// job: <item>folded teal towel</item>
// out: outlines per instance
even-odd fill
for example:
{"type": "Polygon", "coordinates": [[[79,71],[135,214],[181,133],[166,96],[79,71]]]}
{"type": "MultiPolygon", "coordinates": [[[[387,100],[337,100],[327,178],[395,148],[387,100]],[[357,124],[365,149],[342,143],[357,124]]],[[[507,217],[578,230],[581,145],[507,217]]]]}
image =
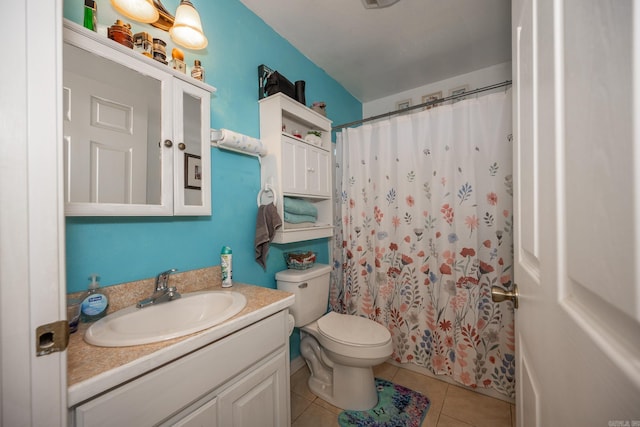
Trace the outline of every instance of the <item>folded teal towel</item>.
{"type": "Polygon", "coordinates": [[[284,211],[294,214],[301,215],[306,215],[314,217],[314,221],[317,217],[317,210],[316,206],[309,202],[303,199],[296,198],[284,197],[284,211]]]}
{"type": "Polygon", "coordinates": [[[285,211],[284,214],[284,221],[286,222],[293,223],[312,222],[316,222],[317,217],[310,215],[304,215],[296,214],[285,211]]]}

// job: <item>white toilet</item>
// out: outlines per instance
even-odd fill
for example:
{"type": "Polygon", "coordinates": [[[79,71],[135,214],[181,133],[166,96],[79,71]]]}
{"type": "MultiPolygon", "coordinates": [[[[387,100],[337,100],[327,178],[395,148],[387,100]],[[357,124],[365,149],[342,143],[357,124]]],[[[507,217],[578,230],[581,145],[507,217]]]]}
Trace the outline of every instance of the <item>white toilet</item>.
{"type": "Polygon", "coordinates": [[[377,404],[378,398],[372,368],[388,359],[393,352],[390,332],[383,326],[369,319],[362,317],[331,312],[327,313],[331,267],[327,265],[317,264],[306,270],[287,270],[276,273],[277,288],[295,294],[295,303],[289,308],[295,320],[295,326],[301,328],[301,338],[300,351],[311,372],[308,385],[312,392],[326,401],[342,409],[357,410],[365,410],[373,408],[377,404]]]}

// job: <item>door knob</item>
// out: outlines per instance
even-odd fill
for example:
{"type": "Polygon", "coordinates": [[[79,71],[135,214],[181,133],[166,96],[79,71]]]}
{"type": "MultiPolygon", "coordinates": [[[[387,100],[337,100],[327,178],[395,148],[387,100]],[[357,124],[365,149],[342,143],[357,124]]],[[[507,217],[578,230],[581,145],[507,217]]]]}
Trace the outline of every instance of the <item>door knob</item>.
{"type": "Polygon", "coordinates": [[[510,300],[514,303],[514,308],[517,309],[518,307],[518,297],[519,297],[517,284],[514,284],[512,291],[508,291],[498,286],[492,286],[491,290],[491,294],[493,302],[501,302],[506,300],[510,300]]]}

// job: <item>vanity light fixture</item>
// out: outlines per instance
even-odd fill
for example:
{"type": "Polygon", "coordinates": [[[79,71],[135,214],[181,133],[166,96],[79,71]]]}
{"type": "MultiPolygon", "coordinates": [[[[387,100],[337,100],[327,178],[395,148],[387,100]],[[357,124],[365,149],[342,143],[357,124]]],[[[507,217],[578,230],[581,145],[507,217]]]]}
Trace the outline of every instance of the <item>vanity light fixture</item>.
{"type": "Polygon", "coordinates": [[[159,16],[159,13],[152,0],[111,0],[111,4],[117,12],[133,20],[144,23],[152,23],[158,20],[159,16]]]}
{"type": "Polygon", "coordinates": [[[203,32],[200,16],[195,8],[189,0],[181,0],[180,4],[177,9],[173,26],[169,29],[169,33],[173,41],[182,46],[189,49],[202,49],[206,47],[209,42],[203,32]]]}
{"type": "Polygon", "coordinates": [[[181,0],[180,4],[177,9],[175,17],[170,14],[162,4],[160,0],[111,0],[112,5],[116,11],[128,18],[143,23],[149,23],[154,26],[168,32],[175,43],[186,48],[196,50],[205,48],[209,42],[204,34],[199,14],[193,5],[190,0],[181,0]]]}

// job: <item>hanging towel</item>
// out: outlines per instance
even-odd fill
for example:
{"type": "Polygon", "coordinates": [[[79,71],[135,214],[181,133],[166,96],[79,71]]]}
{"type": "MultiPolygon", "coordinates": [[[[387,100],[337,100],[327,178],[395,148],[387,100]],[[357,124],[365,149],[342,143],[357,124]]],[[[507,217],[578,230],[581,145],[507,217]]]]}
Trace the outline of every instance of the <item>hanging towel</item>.
{"type": "Polygon", "coordinates": [[[266,260],[269,249],[269,244],[273,239],[275,232],[282,224],[282,220],[278,214],[276,206],[272,203],[265,205],[259,205],[256,222],[255,247],[255,259],[266,271],[266,260]]]}
{"type": "Polygon", "coordinates": [[[303,215],[308,215],[317,218],[317,209],[315,205],[308,201],[303,199],[296,198],[284,197],[284,201],[283,206],[284,211],[294,214],[303,215]]]}

